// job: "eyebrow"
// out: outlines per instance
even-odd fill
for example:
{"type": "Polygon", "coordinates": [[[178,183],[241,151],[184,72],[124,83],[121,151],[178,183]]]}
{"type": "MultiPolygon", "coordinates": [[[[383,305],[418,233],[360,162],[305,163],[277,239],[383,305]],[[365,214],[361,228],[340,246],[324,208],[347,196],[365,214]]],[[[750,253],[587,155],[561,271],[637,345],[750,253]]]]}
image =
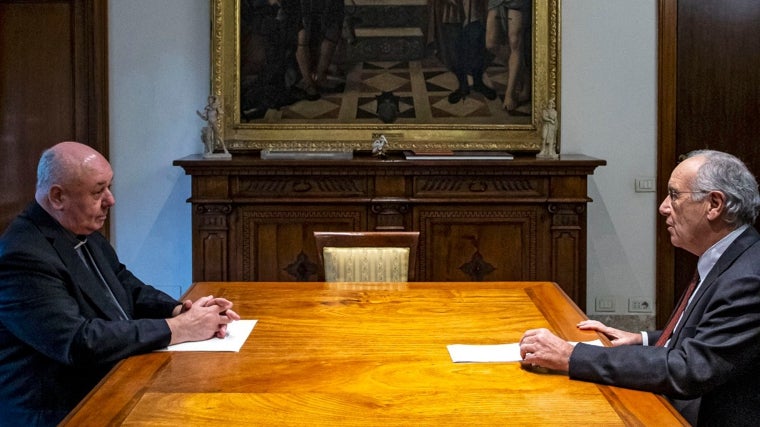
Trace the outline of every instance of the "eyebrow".
{"type": "Polygon", "coordinates": [[[99,181],[94,184],[93,188],[97,189],[99,191],[110,186],[112,183],[112,181],[99,181]]]}

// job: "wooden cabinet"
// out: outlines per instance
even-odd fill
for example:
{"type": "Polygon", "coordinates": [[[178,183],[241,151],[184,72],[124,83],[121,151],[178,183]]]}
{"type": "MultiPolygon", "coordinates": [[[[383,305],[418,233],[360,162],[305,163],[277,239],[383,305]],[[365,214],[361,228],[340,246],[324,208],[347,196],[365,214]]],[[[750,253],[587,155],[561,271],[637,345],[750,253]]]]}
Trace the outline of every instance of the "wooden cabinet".
{"type": "Polygon", "coordinates": [[[351,160],[262,160],[256,155],[236,155],[230,160],[206,160],[196,154],[173,162],[192,176],[192,206],[193,281],[315,281],[319,276],[313,231],[368,230],[416,230],[421,232],[417,276],[420,281],[554,281],[583,309],[586,305],[586,229],[587,177],[606,161],[581,155],[564,155],[559,160],[536,160],[533,156],[505,161],[410,161],[393,156],[382,161],[360,153],[351,160]]]}

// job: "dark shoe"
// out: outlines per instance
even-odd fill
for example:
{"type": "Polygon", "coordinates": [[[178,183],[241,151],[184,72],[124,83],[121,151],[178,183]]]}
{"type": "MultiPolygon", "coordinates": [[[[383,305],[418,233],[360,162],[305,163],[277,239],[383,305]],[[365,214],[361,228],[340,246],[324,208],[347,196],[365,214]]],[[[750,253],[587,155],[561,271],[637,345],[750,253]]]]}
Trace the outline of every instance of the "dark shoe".
{"type": "Polygon", "coordinates": [[[467,95],[469,95],[469,87],[466,91],[460,88],[455,91],[451,92],[448,97],[448,102],[452,104],[455,104],[462,100],[466,98],[467,95]]]}
{"type": "Polygon", "coordinates": [[[305,93],[305,99],[309,101],[314,101],[318,100],[322,97],[321,96],[319,92],[311,92],[310,90],[306,90],[305,93]]]}
{"type": "Polygon", "coordinates": [[[484,83],[480,82],[474,84],[472,88],[475,91],[480,93],[489,100],[494,100],[497,96],[495,90],[487,86],[484,83]]]}

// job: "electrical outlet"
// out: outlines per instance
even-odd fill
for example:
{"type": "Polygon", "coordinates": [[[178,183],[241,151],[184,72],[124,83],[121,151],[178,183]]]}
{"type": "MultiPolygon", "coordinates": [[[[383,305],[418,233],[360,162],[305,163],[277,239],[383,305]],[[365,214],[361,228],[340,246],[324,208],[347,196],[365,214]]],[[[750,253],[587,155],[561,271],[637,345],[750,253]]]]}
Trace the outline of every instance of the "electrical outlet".
{"type": "Polygon", "coordinates": [[[595,298],[595,312],[615,312],[615,297],[611,296],[600,296],[595,298]]]}
{"type": "Polygon", "coordinates": [[[652,302],[650,298],[642,297],[633,297],[628,299],[628,311],[632,313],[648,313],[652,312],[653,308],[652,302]]]}

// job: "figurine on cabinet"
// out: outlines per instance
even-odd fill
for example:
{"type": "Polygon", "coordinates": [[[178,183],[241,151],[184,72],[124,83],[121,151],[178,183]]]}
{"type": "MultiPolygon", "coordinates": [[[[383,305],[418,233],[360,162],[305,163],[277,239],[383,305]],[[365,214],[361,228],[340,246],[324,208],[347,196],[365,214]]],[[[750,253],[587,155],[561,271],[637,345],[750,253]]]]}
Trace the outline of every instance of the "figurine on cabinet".
{"type": "Polygon", "coordinates": [[[216,96],[212,95],[208,97],[208,102],[203,112],[196,111],[199,117],[207,122],[208,126],[201,128],[201,138],[204,146],[203,158],[226,159],[230,159],[231,157],[221,136],[219,120],[222,113],[222,109],[219,100],[216,96]],[[216,146],[221,146],[224,152],[215,152],[216,146]]]}
{"type": "Polygon", "coordinates": [[[379,158],[384,158],[383,159],[387,157],[387,151],[389,143],[384,135],[380,135],[373,141],[372,146],[372,156],[379,158]]]}
{"type": "Polygon", "coordinates": [[[559,156],[556,147],[556,138],[558,123],[558,115],[555,106],[555,101],[553,97],[549,102],[548,106],[542,111],[542,120],[543,124],[542,131],[542,149],[536,156],[537,158],[544,159],[557,159],[559,156]]]}

